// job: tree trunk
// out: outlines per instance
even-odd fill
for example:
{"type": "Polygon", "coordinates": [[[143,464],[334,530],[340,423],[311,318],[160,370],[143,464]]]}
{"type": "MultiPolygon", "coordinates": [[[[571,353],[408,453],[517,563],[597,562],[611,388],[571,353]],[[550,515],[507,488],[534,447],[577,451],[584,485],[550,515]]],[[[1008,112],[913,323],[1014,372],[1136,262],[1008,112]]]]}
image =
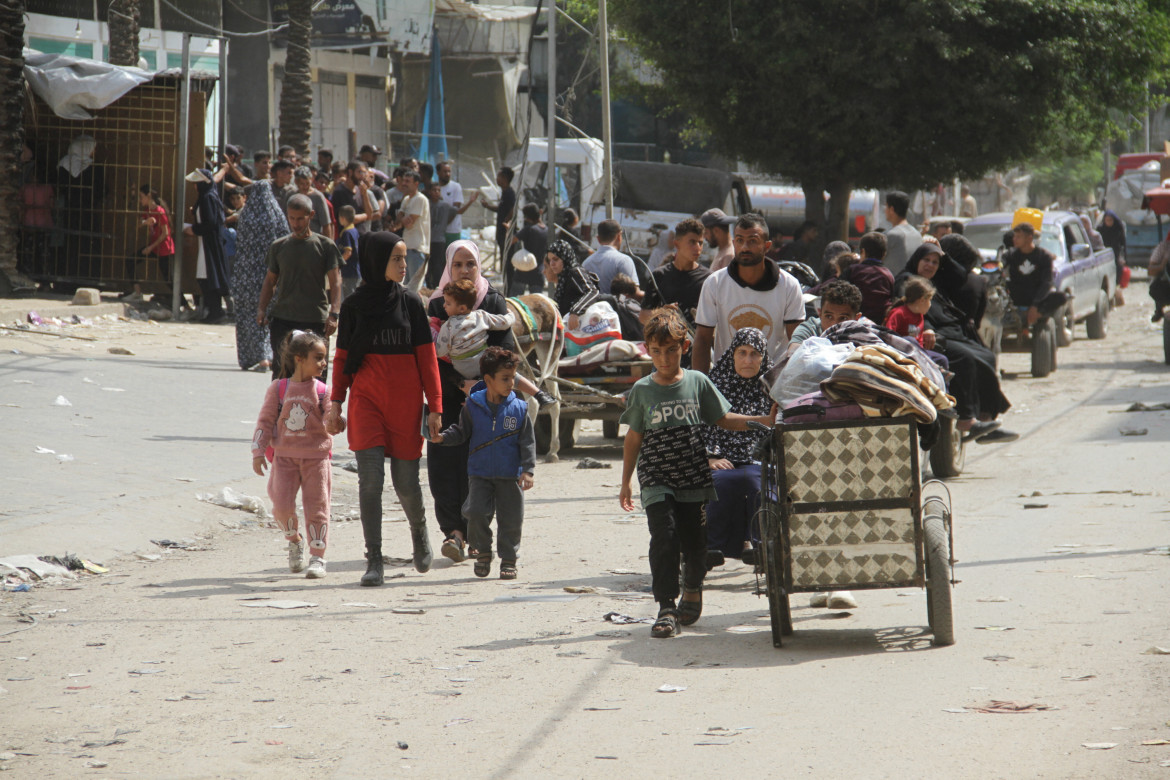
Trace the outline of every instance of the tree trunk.
{"type": "Polygon", "coordinates": [[[140,17],[139,0],[111,0],[108,16],[109,36],[109,60],[111,64],[123,66],[137,66],[139,59],[139,39],[140,17]]]}
{"type": "Polygon", "coordinates": [[[5,31],[0,37],[0,296],[35,290],[35,284],[17,269],[19,242],[20,208],[20,189],[22,177],[21,156],[24,142],[23,115],[25,85],[22,53],[26,6],[25,0],[8,0],[0,5],[0,30],[5,31]]]}
{"type": "Polygon", "coordinates": [[[279,144],[292,146],[303,159],[307,159],[311,153],[309,147],[312,112],[312,96],[310,62],[310,40],[312,25],[312,0],[288,0],[288,39],[283,83],[280,103],[279,144]]]}
{"type": "Polygon", "coordinates": [[[822,257],[824,248],[830,239],[826,238],[826,217],[824,193],[825,189],[823,180],[816,179],[801,182],[805,200],[805,219],[816,224],[818,229],[817,237],[810,242],[807,258],[807,263],[823,280],[826,270],[822,262],[822,257]]]}
{"type": "Polygon", "coordinates": [[[827,188],[830,196],[828,215],[826,226],[820,233],[826,242],[838,240],[849,242],[849,208],[852,184],[844,181],[830,181],[827,188]]]}

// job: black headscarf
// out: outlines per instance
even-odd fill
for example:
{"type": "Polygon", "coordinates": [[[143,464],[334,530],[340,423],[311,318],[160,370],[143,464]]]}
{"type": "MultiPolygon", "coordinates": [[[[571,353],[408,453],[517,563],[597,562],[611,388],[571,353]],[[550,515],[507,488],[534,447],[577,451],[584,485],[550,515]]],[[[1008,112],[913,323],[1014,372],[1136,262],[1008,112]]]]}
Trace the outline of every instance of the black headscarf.
{"type": "Polygon", "coordinates": [[[219,194],[218,187],[214,182],[212,172],[207,169],[199,169],[199,172],[207,179],[196,182],[198,198],[196,204],[199,211],[201,222],[212,225],[223,226],[225,210],[219,194]]]}
{"type": "Polygon", "coordinates": [[[1104,214],[1100,223],[1097,228],[1106,246],[1112,249],[1117,253],[1126,246],[1126,233],[1125,226],[1118,215],[1112,210],[1107,210],[1104,214]],[[1111,227],[1105,223],[1105,216],[1112,216],[1114,223],[1111,227]]]}
{"type": "Polygon", "coordinates": [[[929,242],[925,242],[914,251],[907,262],[903,272],[900,276],[911,274],[918,275],[918,263],[929,254],[939,254],[939,267],[934,277],[930,280],[938,292],[942,293],[949,301],[953,301],[959,297],[967,276],[967,270],[954,259],[949,256],[939,245],[929,242]]]}
{"type": "Polygon", "coordinates": [[[940,244],[945,254],[955,260],[969,272],[981,263],[982,257],[977,248],[963,235],[951,233],[943,236],[940,240],[940,244]]]}
{"type": "Polygon", "coordinates": [[[363,284],[345,300],[346,308],[357,316],[343,371],[347,374],[356,374],[373,344],[373,340],[385,313],[401,305],[405,296],[405,288],[399,283],[386,280],[385,273],[393,248],[404,239],[394,233],[384,231],[364,233],[359,239],[359,269],[363,284]]]}

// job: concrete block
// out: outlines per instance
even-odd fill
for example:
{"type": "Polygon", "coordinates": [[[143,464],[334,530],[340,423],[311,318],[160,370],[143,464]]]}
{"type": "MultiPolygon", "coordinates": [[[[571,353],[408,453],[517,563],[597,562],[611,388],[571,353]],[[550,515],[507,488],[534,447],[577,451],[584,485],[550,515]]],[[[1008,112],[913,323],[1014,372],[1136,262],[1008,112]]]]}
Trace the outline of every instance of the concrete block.
{"type": "Polygon", "coordinates": [[[78,288],[71,302],[71,305],[92,306],[99,305],[101,301],[99,289],[93,288],[86,288],[78,288]]]}

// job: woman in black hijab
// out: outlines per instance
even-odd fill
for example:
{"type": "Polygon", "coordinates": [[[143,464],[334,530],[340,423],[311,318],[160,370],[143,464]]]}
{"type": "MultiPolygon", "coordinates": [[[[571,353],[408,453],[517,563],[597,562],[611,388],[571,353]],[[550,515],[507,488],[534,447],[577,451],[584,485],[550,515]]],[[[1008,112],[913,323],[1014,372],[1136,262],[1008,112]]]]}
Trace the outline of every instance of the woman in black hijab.
{"type": "Polygon", "coordinates": [[[367,570],[360,583],[371,587],[383,584],[382,532],[382,499],[386,458],[391,461],[391,480],[411,530],[414,568],[426,573],[432,561],[419,475],[424,423],[431,434],[438,433],[442,402],[437,361],[428,317],[421,297],[401,284],[406,272],[406,245],[397,234],[371,231],[360,238],[359,251],[362,285],[341,304],[331,396],[332,404],[326,419],[327,430],[335,434],[346,428],[341,417],[342,406],[349,394],[348,443],[358,463],[360,513],[366,546],[367,570]],[[424,397],[431,409],[424,422],[424,397]]]}
{"type": "Polygon", "coordinates": [[[214,324],[224,320],[223,296],[229,294],[230,284],[223,234],[225,222],[225,210],[219,195],[217,185],[210,170],[198,169],[197,174],[186,177],[196,183],[198,198],[193,207],[194,215],[190,231],[201,238],[201,245],[196,276],[201,289],[205,311],[202,322],[214,324]]]}
{"type": "Polygon", "coordinates": [[[935,350],[946,356],[954,376],[948,384],[948,391],[956,398],[956,411],[959,416],[958,428],[970,438],[1006,441],[1019,436],[997,430],[1001,425],[993,420],[1011,407],[1000,387],[995,355],[980,340],[971,316],[954,303],[954,297],[962,295],[967,279],[967,270],[943,251],[937,243],[923,243],[911,256],[903,270],[895,279],[895,297],[900,297],[906,280],[913,275],[920,276],[932,282],[936,291],[924,320],[936,334],[935,350]]]}

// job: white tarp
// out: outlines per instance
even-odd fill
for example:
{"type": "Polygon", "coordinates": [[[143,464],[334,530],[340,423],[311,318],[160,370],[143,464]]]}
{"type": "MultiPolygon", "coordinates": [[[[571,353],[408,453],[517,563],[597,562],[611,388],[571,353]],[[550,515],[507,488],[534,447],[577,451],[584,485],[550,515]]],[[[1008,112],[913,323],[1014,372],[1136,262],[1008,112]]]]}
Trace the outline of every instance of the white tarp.
{"type": "Polygon", "coordinates": [[[33,92],[48,104],[55,114],[66,119],[83,120],[94,119],[88,110],[105,108],[134,88],[153,79],[153,73],[134,67],[117,66],[102,62],[59,54],[41,54],[25,48],[24,75],[33,92]]]}

